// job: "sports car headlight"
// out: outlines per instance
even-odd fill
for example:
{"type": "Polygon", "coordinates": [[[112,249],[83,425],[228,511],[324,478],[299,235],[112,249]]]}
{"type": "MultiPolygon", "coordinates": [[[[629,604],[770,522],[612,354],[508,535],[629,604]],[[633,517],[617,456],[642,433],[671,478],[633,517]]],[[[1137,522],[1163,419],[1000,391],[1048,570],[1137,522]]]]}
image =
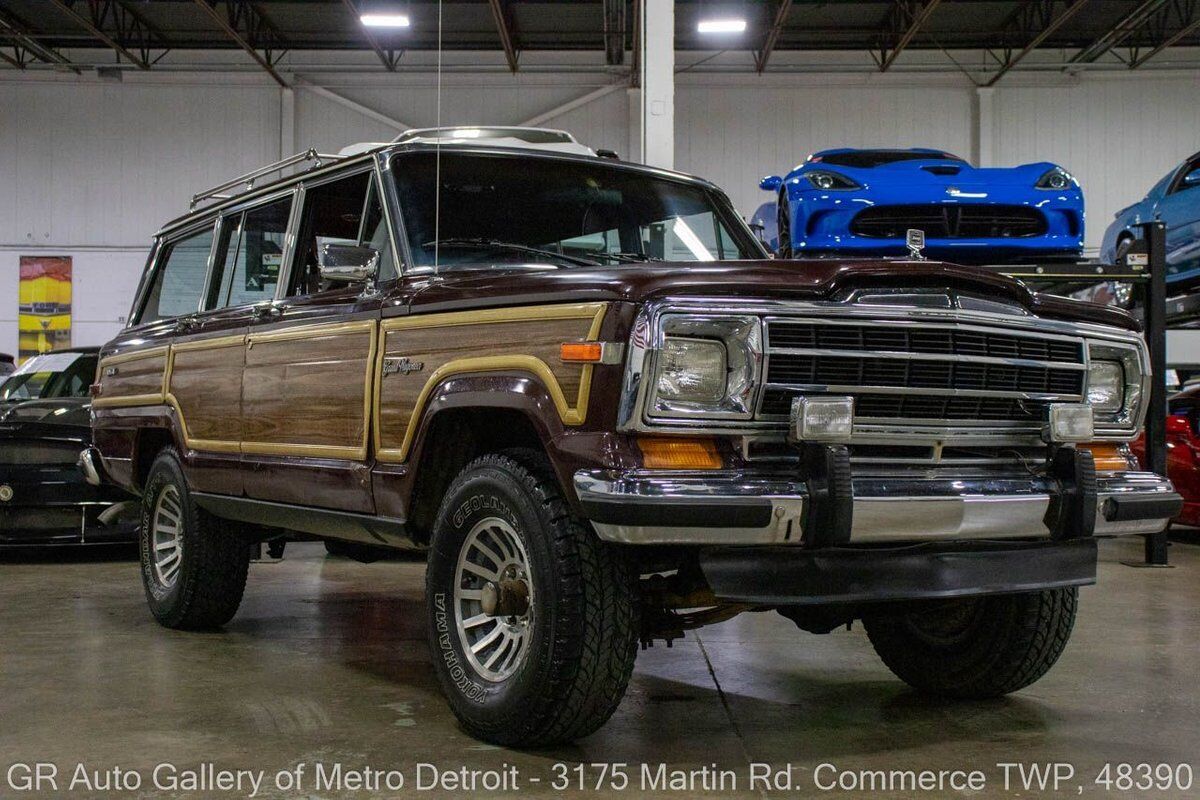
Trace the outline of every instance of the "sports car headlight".
{"type": "Polygon", "coordinates": [[[1109,438],[1130,438],[1135,435],[1142,420],[1144,399],[1142,390],[1146,360],[1144,348],[1134,344],[1092,340],[1088,342],[1089,352],[1089,369],[1086,396],[1095,413],[1095,429],[1098,436],[1109,438]]]}
{"type": "Polygon", "coordinates": [[[838,173],[823,171],[814,171],[807,173],[806,177],[815,188],[823,190],[849,190],[862,188],[858,183],[838,173]]]}
{"type": "Polygon", "coordinates": [[[756,316],[715,316],[679,313],[663,315],[660,323],[661,340],[651,387],[649,414],[660,417],[701,417],[719,419],[749,419],[753,413],[753,400],[761,358],[761,324],[756,316]]]}
{"type": "Polygon", "coordinates": [[[1055,167],[1042,175],[1035,184],[1035,188],[1045,190],[1063,190],[1068,188],[1075,183],[1075,179],[1067,172],[1059,167],[1055,167]]]}

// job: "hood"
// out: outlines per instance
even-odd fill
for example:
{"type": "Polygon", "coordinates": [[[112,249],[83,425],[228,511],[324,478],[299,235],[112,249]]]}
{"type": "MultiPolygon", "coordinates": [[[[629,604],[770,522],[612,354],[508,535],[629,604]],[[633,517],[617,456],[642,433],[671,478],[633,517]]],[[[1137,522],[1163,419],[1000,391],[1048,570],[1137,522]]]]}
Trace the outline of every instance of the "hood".
{"type": "Polygon", "coordinates": [[[0,404],[0,437],[16,435],[28,436],[44,436],[50,438],[90,441],[90,401],[86,398],[59,398],[42,400],[32,400],[16,403],[0,404]]]}
{"type": "Polygon", "coordinates": [[[989,271],[932,261],[828,259],[787,261],[777,260],[638,264],[611,268],[513,269],[455,269],[433,279],[412,298],[413,310],[425,313],[528,304],[618,301],[641,302],[669,297],[702,296],[754,299],[831,300],[854,288],[948,288],[1016,303],[1036,316],[1067,321],[1109,325],[1137,331],[1140,325],[1124,311],[1087,302],[1034,294],[1023,283],[989,271]]]}
{"type": "Polygon", "coordinates": [[[929,158],[899,161],[871,168],[858,168],[819,163],[808,163],[788,177],[814,170],[836,172],[868,186],[872,181],[918,183],[941,186],[972,185],[1005,186],[1032,188],[1039,178],[1057,166],[1051,162],[1040,162],[1011,167],[976,168],[964,162],[950,159],[929,158]]]}

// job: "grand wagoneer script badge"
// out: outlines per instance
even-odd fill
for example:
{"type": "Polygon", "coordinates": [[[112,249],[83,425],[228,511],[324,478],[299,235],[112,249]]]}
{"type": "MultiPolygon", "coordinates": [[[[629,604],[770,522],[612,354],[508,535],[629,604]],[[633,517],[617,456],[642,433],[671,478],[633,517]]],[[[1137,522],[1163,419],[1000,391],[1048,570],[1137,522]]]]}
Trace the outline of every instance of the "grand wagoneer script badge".
{"type": "Polygon", "coordinates": [[[384,358],[382,373],[384,377],[398,373],[406,375],[424,370],[424,362],[414,362],[406,357],[392,358],[384,358]]]}

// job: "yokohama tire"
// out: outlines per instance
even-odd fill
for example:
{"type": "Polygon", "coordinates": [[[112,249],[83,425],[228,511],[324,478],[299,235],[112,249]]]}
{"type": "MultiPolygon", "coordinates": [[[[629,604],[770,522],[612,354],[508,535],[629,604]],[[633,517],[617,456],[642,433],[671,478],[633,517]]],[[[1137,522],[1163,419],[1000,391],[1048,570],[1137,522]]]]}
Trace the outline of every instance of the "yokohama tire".
{"type": "Polygon", "coordinates": [[[570,515],[551,469],[539,453],[519,451],[481,457],[463,469],[446,493],[435,524],[428,560],[426,591],[431,658],[443,690],[455,715],[470,734],[485,741],[508,746],[544,746],[568,742],[593,732],[611,716],[626,690],[637,652],[637,610],[629,574],[621,556],[570,515]],[[481,615],[474,594],[483,578],[473,574],[472,559],[486,571],[527,579],[522,616],[481,615]],[[483,640],[500,635],[511,640],[510,650],[483,640]]]}
{"type": "Polygon", "coordinates": [[[937,695],[965,699],[991,698],[1017,691],[1037,681],[1054,665],[1066,646],[1076,617],[1077,589],[1069,588],[1029,593],[898,605],[863,617],[866,630],[874,648],[890,671],[914,688],[937,695]]]}
{"type": "Polygon", "coordinates": [[[150,468],[143,494],[139,540],[143,583],[148,604],[156,620],[165,627],[179,629],[203,629],[221,626],[232,618],[240,605],[246,581],[251,549],[234,524],[217,518],[197,507],[191,498],[176,451],[167,447],[157,457],[150,468]]]}

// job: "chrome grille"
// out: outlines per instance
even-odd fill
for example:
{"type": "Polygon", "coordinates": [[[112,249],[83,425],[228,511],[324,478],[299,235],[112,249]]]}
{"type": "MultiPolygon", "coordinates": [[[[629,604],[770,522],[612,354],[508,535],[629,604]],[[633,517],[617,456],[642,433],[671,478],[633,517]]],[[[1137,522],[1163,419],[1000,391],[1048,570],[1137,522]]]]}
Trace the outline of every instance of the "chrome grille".
{"type": "Polygon", "coordinates": [[[973,423],[1041,426],[1049,402],[1081,402],[1085,391],[1086,361],[1083,342],[1080,338],[955,323],[926,323],[899,325],[894,322],[878,322],[768,318],[766,328],[766,386],[759,403],[760,418],[786,418],[794,396],[830,393],[855,397],[856,422],[968,425],[973,423]]]}

